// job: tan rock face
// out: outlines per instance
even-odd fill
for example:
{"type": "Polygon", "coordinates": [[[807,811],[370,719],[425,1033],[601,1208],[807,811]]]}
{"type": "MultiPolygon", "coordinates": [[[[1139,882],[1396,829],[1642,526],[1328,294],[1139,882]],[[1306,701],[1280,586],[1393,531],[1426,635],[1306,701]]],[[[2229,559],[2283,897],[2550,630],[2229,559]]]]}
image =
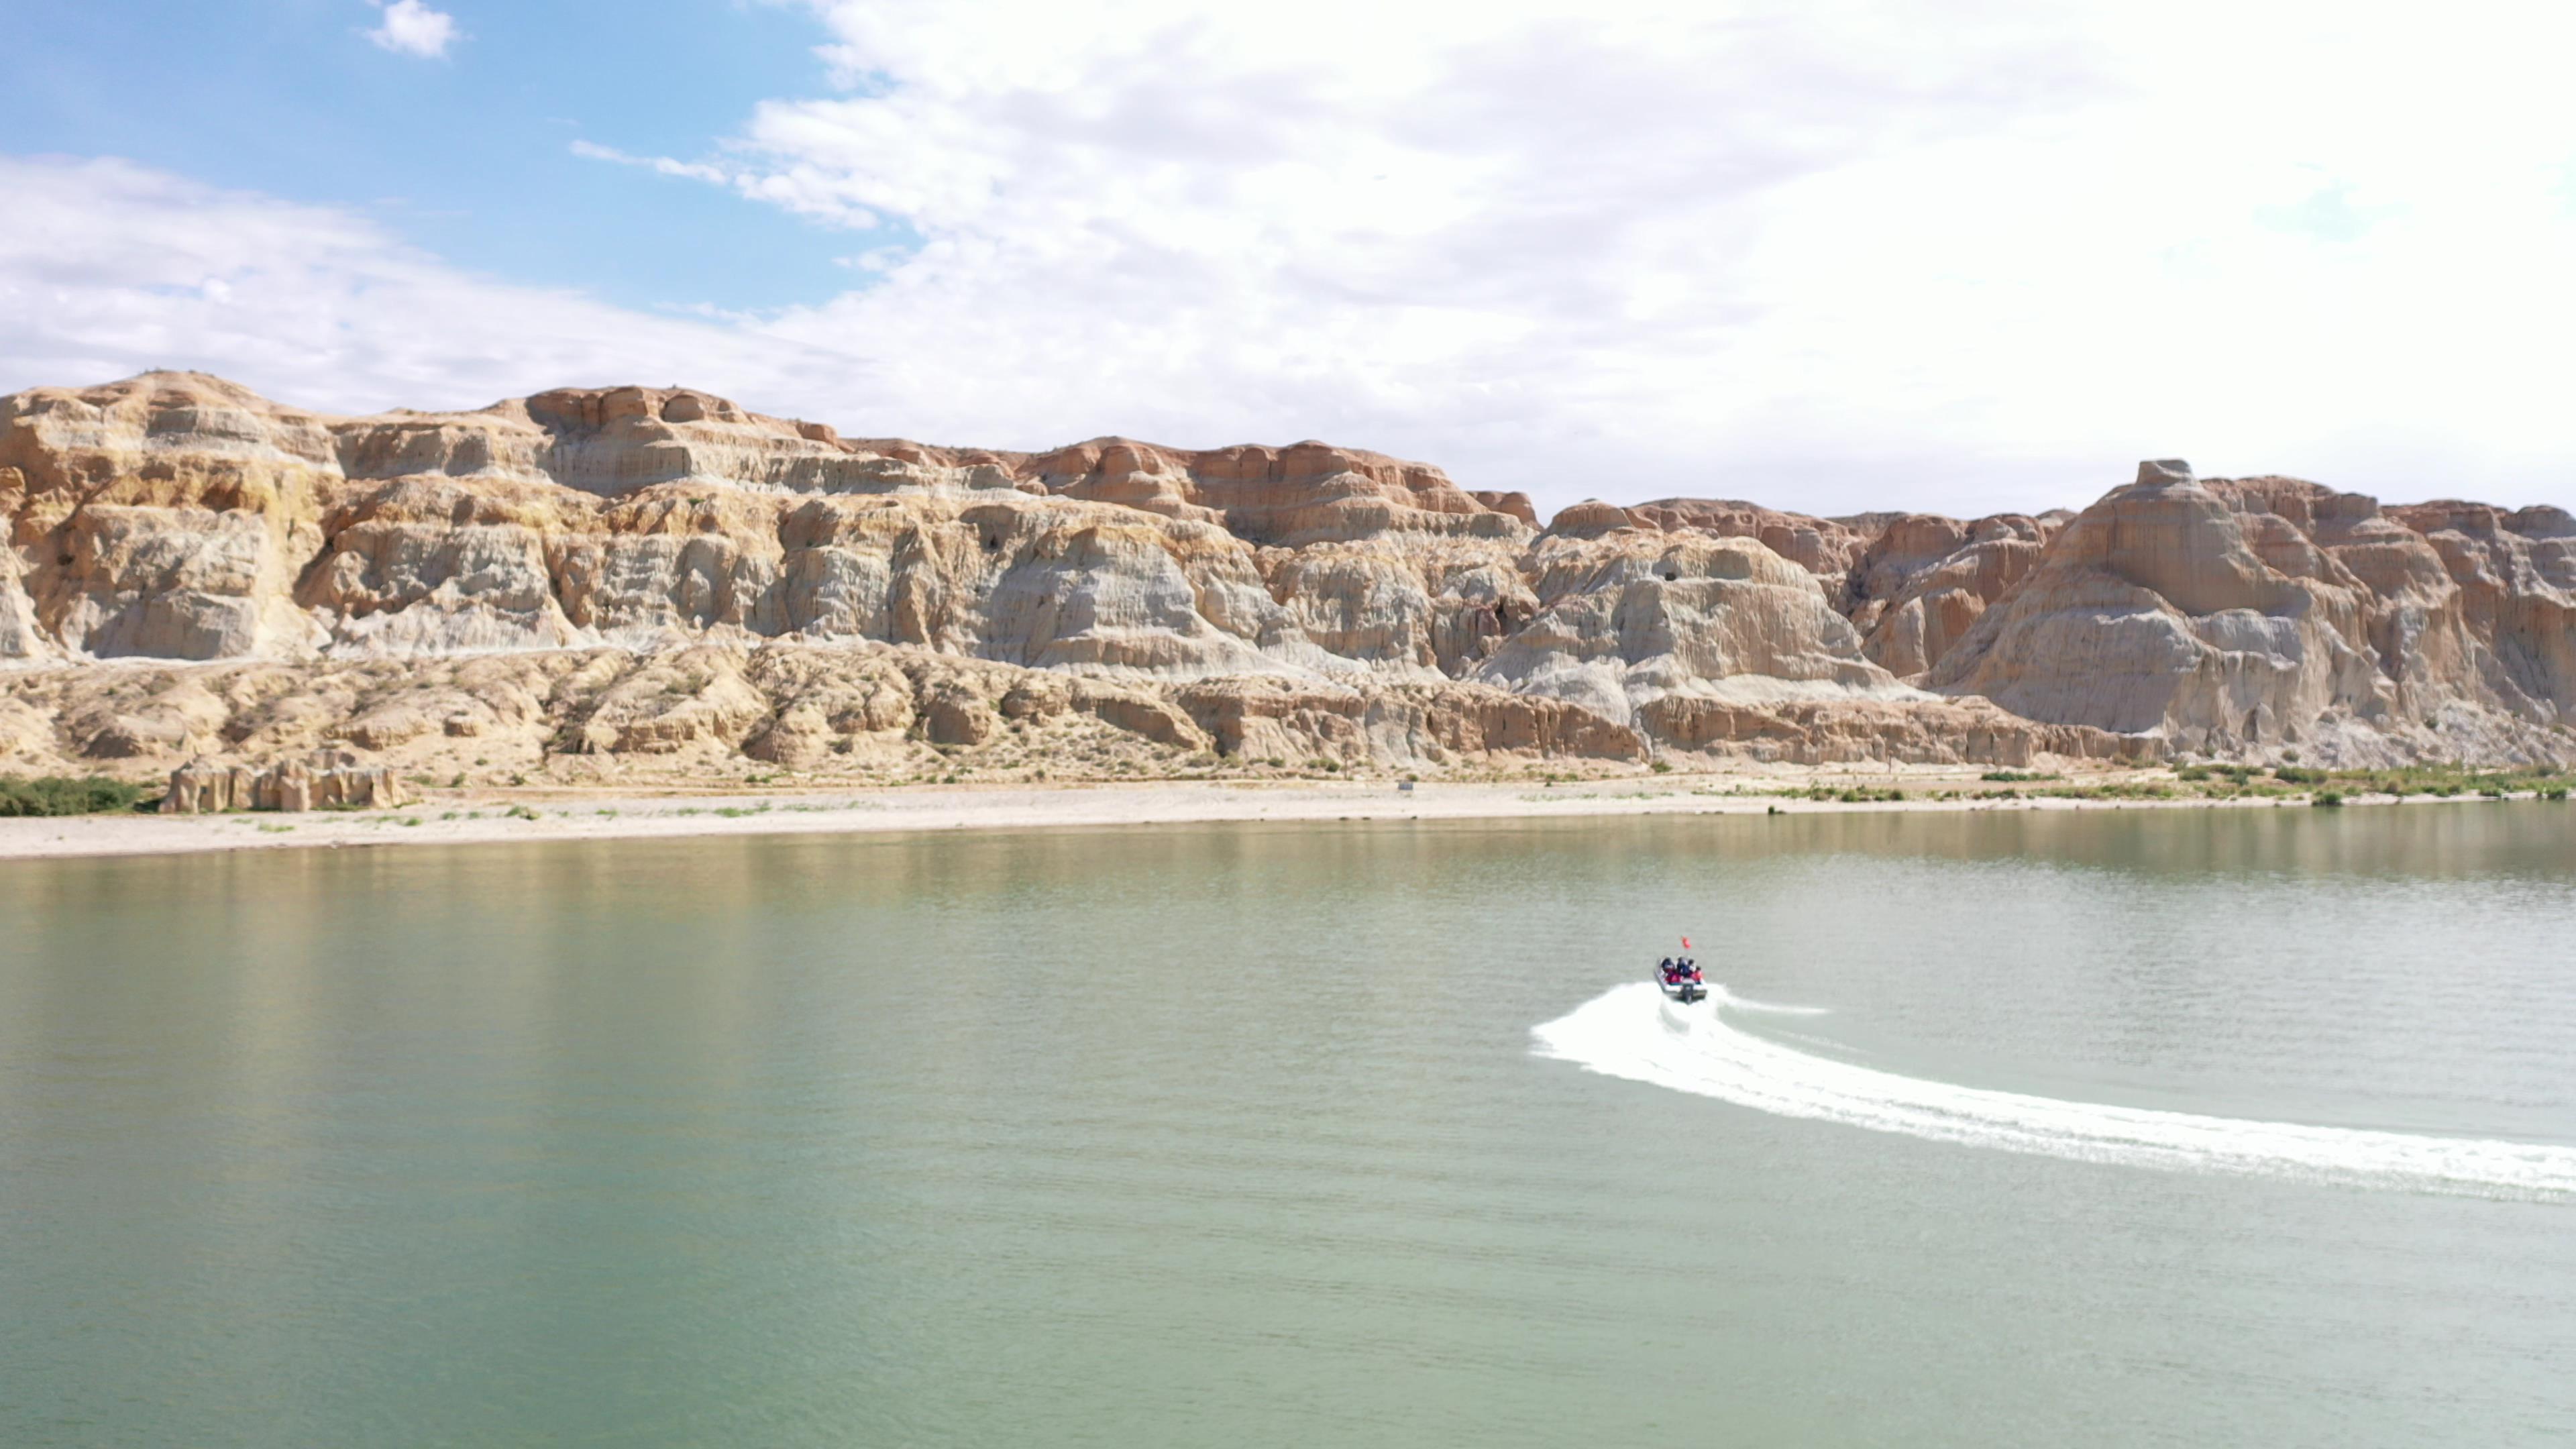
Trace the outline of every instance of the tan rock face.
{"type": "Polygon", "coordinates": [[[2288,479],[2201,483],[2162,465],[2081,515],[1813,517],[1720,499],[1576,505],[1542,531],[1526,497],[1462,489],[1434,467],[1320,443],[1189,451],[1109,438],[1035,455],[854,438],[685,389],[558,390],[472,412],[326,418],[197,374],[151,374],[108,386],[1,397],[0,745],[23,758],[148,762],[342,748],[442,769],[460,760],[738,762],[817,770],[1086,750],[1099,759],[1231,755],[1421,764],[1507,753],[1639,758],[1656,749],[1822,758],[1996,759],[2166,748],[2269,752],[2298,742],[2360,758],[2564,752],[2576,706],[2576,528],[2563,513],[2442,502],[2395,510],[2288,479]]]}
{"type": "Polygon", "coordinates": [[[2226,754],[2305,748],[2321,759],[2375,762],[2415,757],[2558,758],[2567,754],[2570,610],[2564,515],[2548,509],[2510,515],[2453,504],[2383,512],[2373,500],[2283,478],[2198,482],[2168,466],[2146,465],[2139,480],[2086,510],[2050,542],[2033,568],[1931,670],[1933,688],[1983,696],[2030,719],[2162,735],[2184,749],[2226,754]]]}
{"type": "Polygon", "coordinates": [[[1633,523],[1667,532],[1689,532],[1750,539],[1836,586],[1867,551],[1872,520],[1832,520],[1787,513],[1743,501],[1673,498],[1631,507],[1627,512],[1633,523]]]}
{"type": "Polygon", "coordinates": [[[1916,684],[1992,602],[2026,576],[2044,544],[2073,514],[1999,515],[1966,522],[1929,515],[1878,513],[1831,519],[1785,512],[1742,501],[1675,498],[1623,508],[1593,500],[1560,513],[1548,531],[1559,538],[1602,538],[1626,531],[1751,539],[1811,574],[1832,604],[1862,635],[1862,654],[1905,682],[1916,684]]]}
{"type": "Polygon", "coordinates": [[[1021,472],[1049,493],[1124,505],[1168,516],[1221,525],[1234,536],[1257,543],[1291,547],[1402,532],[1521,541],[1536,531],[1528,499],[1520,494],[1473,494],[1460,490],[1437,468],[1311,441],[1276,449],[1250,445],[1190,454],[1120,439],[1102,439],[1032,458],[1021,472]]]}
{"type": "MultiPolygon", "coordinates": [[[[2485,654],[2468,658],[2501,700],[2521,712],[2537,713],[2539,704],[2551,706],[2561,720],[2576,718],[2576,518],[2557,508],[2537,507],[2510,513],[2484,505],[2444,502],[2393,510],[2395,521],[2424,540],[2458,592],[2461,618],[2470,641],[2486,645],[2485,654]]],[[[2416,552],[2387,559],[2369,556],[2356,544],[2338,552],[2352,568],[2383,568],[2420,594],[2438,596],[2441,589],[2416,552]]],[[[2433,641],[2436,649],[2453,641],[2444,636],[2433,641]]]]}
{"type": "Polygon", "coordinates": [[[1865,634],[1864,654],[1899,677],[1916,683],[1965,635],[1984,611],[2028,576],[2064,519],[2000,515],[1965,523],[1924,515],[1906,515],[1890,520],[1871,541],[1845,579],[1843,607],[1865,634]]]}
{"type": "Polygon", "coordinates": [[[1894,678],[1862,656],[1859,636],[1830,603],[1814,575],[1766,547],[1742,537],[1652,533],[1623,528],[1594,538],[1547,537],[1529,555],[1538,612],[1470,673],[1472,678],[1521,692],[1562,698],[1625,725],[1637,706],[1669,694],[1732,693],[1740,702],[1896,692],[1894,678]]]}
{"type": "Polygon", "coordinates": [[[1764,708],[1674,694],[1649,703],[1640,712],[1653,736],[1683,750],[1722,748],[1758,759],[1810,765],[1865,760],[2028,767],[2044,755],[2147,764],[2161,756],[2160,742],[2148,736],[2120,734],[2086,727],[2044,724],[2018,717],[1983,699],[1921,701],[1864,699],[1801,702],[1764,708]]]}
{"type": "Polygon", "coordinates": [[[310,760],[290,760],[259,769],[237,762],[194,760],[174,772],[159,808],[162,813],[187,814],[259,809],[298,812],[321,808],[387,808],[402,805],[410,798],[398,777],[384,766],[366,764],[345,753],[324,752],[310,760]]]}
{"type": "Polygon", "coordinates": [[[751,648],[713,642],[652,651],[601,648],[456,657],[60,667],[20,672],[0,708],[0,742],[9,770],[44,774],[103,760],[170,765],[205,758],[225,768],[341,750],[353,760],[438,782],[462,773],[482,782],[545,770],[558,780],[667,779],[737,771],[747,763],[866,778],[906,777],[955,767],[1147,770],[1220,758],[1437,767],[1503,755],[1645,759],[1645,737],[1573,705],[1470,684],[1333,684],[1261,674],[1176,682],[1076,676],[883,645],[770,642],[751,648]]]}

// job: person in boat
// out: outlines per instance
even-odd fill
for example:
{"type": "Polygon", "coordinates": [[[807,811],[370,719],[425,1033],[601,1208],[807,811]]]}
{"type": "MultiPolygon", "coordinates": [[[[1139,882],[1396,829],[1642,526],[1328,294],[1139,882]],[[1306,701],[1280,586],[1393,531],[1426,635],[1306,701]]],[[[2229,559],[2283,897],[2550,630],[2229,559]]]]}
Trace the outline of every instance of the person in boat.
{"type": "Polygon", "coordinates": [[[1661,979],[1669,983],[1677,979],[1677,969],[1675,959],[1667,957],[1662,960],[1659,965],[1659,972],[1661,979]]]}

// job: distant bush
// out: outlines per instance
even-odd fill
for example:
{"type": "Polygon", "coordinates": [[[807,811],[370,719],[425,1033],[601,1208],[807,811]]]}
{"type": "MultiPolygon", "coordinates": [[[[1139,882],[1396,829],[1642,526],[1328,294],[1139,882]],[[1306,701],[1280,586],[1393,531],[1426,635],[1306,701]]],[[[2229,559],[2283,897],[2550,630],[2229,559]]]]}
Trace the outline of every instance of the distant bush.
{"type": "Polygon", "coordinates": [[[2210,763],[2183,766],[2175,771],[2176,779],[2183,782],[2211,782],[2241,790],[2249,787],[2258,768],[2240,764],[2210,763]]]}
{"type": "Polygon", "coordinates": [[[2060,774],[2020,771],[2009,769],[1998,769],[1985,772],[1979,778],[1990,782],[2028,782],[2057,780],[2063,778],[2060,774]]]}
{"type": "Polygon", "coordinates": [[[2313,797],[2312,805],[2321,808],[2339,808],[2345,804],[2344,796],[2338,791],[2321,791],[2313,797]]]}
{"type": "Polygon", "coordinates": [[[1875,788],[1863,786],[1836,787],[1819,783],[1804,789],[1785,792],[1789,795],[1822,802],[1859,803],[1901,802],[1907,798],[1901,788],[1875,788]]]}
{"type": "Polygon", "coordinates": [[[2397,796],[2428,795],[2447,800],[2473,791],[2490,799],[2526,791],[2544,794],[2552,788],[2564,788],[2570,783],[2566,772],[2548,766],[2494,771],[2471,772],[2458,765],[2434,764],[2366,771],[2334,771],[2330,782],[2352,793],[2384,794],[2397,796]]]}
{"type": "Polygon", "coordinates": [[[2033,793],[2049,798],[2100,801],[2107,800],[2124,800],[2147,801],[2172,799],[2175,792],[2163,782],[2149,781],[2112,781],[2091,785],[2053,787],[2033,793]]]}
{"type": "Polygon", "coordinates": [[[2569,790],[2566,786],[2553,786],[2540,791],[2541,798],[2553,801],[2563,801],[2568,798],[2569,790]]]}
{"type": "Polygon", "coordinates": [[[2328,772],[2318,769],[2306,769],[2286,765],[2275,768],[2272,773],[2279,780],[2294,784],[2324,784],[2329,777],[2328,772]]]}
{"type": "Polygon", "coordinates": [[[131,811],[141,803],[145,787],[97,776],[78,778],[0,776],[0,817],[48,817],[131,811]]]}

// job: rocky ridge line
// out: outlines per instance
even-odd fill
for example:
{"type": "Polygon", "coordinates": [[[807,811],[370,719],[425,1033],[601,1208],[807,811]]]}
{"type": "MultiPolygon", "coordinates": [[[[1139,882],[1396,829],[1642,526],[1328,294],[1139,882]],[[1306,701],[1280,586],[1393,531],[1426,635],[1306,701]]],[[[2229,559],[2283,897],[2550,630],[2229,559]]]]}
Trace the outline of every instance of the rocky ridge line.
{"type": "Polygon", "coordinates": [[[334,746],[400,769],[545,769],[560,777],[764,766],[869,775],[958,767],[1148,770],[1223,759],[1438,768],[1518,755],[1636,763],[1660,755],[2025,764],[2044,757],[2306,756],[2322,762],[2566,760],[2576,746],[2576,524],[2563,511],[2442,502],[2395,508],[2292,479],[2202,480],[2160,463],[2084,510],[1961,521],[1906,513],[1824,520],[1721,499],[1574,505],[1542,527],[1525,496],[1462,490],[1436,468],[1319,443],[1188,451],[1108,438],[1036,455],[852,438],[685,389],[558,390],[468,413],[309,414],[200,374],[155,373],[93,389],[39,389],[1,398],[0,769],[117,760],[142,770],[201,755],[260,760],[334,746]]]}

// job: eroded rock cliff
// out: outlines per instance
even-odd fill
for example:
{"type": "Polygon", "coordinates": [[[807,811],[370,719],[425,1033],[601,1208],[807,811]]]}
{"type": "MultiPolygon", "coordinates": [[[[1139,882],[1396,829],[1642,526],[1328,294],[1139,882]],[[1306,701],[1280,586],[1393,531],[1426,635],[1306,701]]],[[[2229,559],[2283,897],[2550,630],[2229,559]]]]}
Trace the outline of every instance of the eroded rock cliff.
{"type": "Polygon", "coordinates": [[[2137,479],[2078,515],[1933,667],[1929,683],[1948,692],[1982,695],[2023,716],[2131,733],[2155,732],[2183,751],[2240,756],[2303,747],[2327,760],[2377,764],[2413,758],[2534,759],[2569,755],[2576,581],[2576,521],[2558,509],[2499,510],[2449,502],[2383,511],[2373,499],[2287,478],[2198,481],[2179,463],[2144,463],[2137,479]]]}
{"type": "Polygon", "coordinates": [[[1515,755],[1633,761],[1682,751],[1789,759],[1990,761],[2312,750],[2321,758],[2566,756],[2576,739],[2576,530],[2563,512],[2438,502],[2396,509],[2289,479],[2202,482],[2162,465],[2079,514],[1814,518],[1718,499],[1576,505],[1542,529],[1526,497],[1462,490],[1436,468],[1318,443],[1191,452],[1108,438],[1037,455],[853,438],[684,389],[559,390],[469,413],[309,414],[201,374],[150,374],[111,385],[0,397],[0,769],[117,760],[141,769],[199,756],[259,761],[330,746],[403,770],[908,772],[956,766],[1140,771],[1187,760],[1311,760],[1433,768],[1515,755]]]}

